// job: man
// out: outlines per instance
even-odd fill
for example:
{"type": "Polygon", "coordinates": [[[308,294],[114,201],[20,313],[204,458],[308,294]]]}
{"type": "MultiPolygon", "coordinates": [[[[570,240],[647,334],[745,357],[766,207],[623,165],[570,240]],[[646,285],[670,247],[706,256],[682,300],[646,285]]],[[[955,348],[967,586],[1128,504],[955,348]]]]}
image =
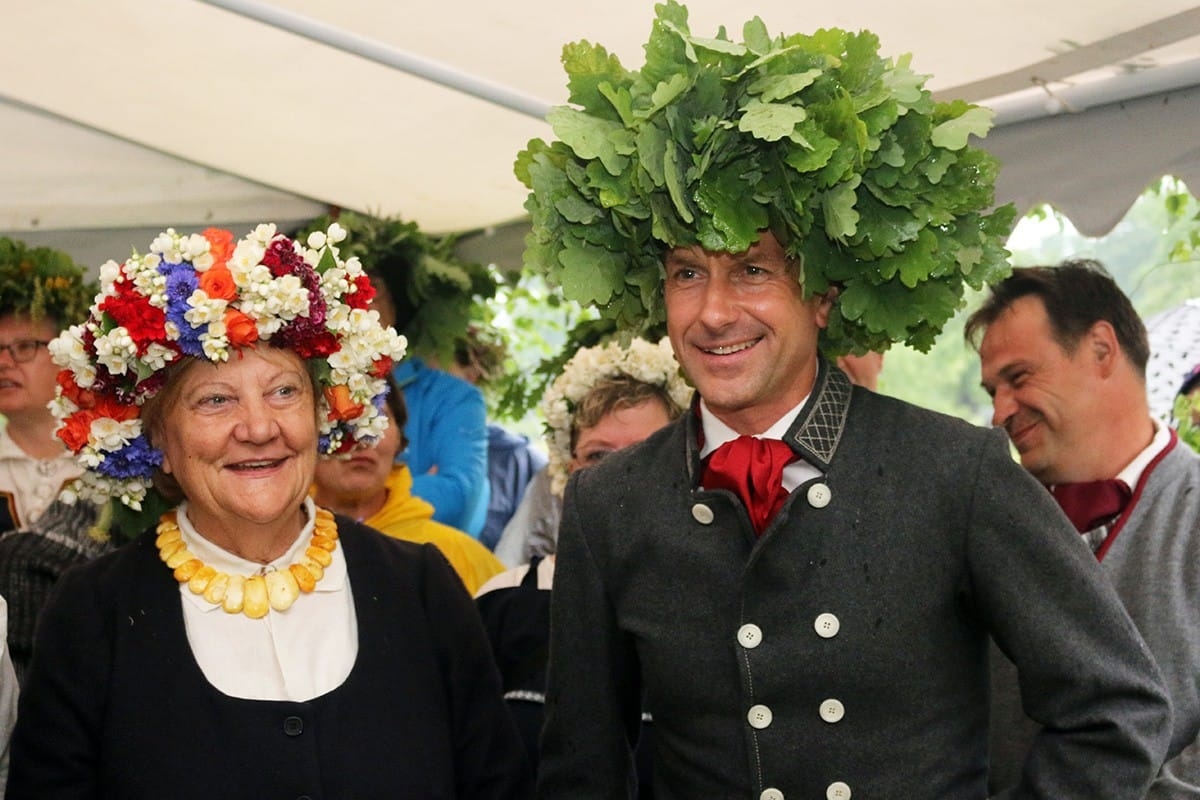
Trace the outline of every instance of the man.
{"type": "Polygon", "coordinates": [[[632,795],[632,753],[643,703],[655,722],[653,789],[657,798],[976,800],[987,795],[987,637],[1000,641],[1020,667],[1026,705],[1046,724],[1021,784],[1005,798],[1140,799],[1164,751],[1170,712],[1156,668],[1114,592],[1044,490],[1010,459],[1002,436],[859,388],[819,353],[821,339],[872,351],[941,327],[954,303],[939,314],[926,302],[1003,263],[1001,226],[985,215],[993,163],[962,143],[930,134],[968,107],[936,107],[903,66],[877,58],[871,35],[828,30],[812,37],[771,38],[757,19],[745,25],[746,44],[691,38],[681,6],[660,3],[643,72],[628,72],[598,48],[580,44],[564,52],[576,109],[552,115],[563,142],[532,144],[516,164],[534,190],[527,205],[535,221],[526,255],[577,292],[582,254],[593,255],[587,286],[613,316],[663,307],[672,348],[699,393],[691,412],[646,439],[571,477],[565,496],[553,599],[549,678],[538,793],[540,800],[608,800],[632,795]],[[663,276],[659,294],[634,292],[652,253],[663,276]],[[965,173],[929,169],[933,163],[972,165],[965,173]],[[822,127],[854,108],[865,116],[822,127]]]}
{"type": "MultiPolygon", "coordinates": [[[[1200,538],[1200,458],[1179,442],[1175,433],[1151,419],[1144,378],[1149,352],[1146,330],[1127,297],[1097,261],[1074,261],[1055,267],[1022,268],[997,286],[966,326],[967,340],[978,344],[983,385],[994,400],[993,424],[1006,429],[1025,467],[1052,492],[1098,559],[1161,668],[1173,705],[1173,729],[1167,756],[1147,798],[1200,798],[1200,538]]],[[[1029,732],[1022,722],[1012,666],[1001,661],[996,666],[993,784],[1001,788],[1016,782],[1029,732]]]]}

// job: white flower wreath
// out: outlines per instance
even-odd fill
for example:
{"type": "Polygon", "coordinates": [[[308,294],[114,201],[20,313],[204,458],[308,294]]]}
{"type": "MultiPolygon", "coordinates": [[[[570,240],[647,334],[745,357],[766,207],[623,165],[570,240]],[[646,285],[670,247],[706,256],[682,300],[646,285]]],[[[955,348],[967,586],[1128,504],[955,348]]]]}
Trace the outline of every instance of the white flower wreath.
{"type": "Polygon", "coordinates": [[[680,408],[688,408],[693,390],[680,371],[669,340],[665,337],[656,344],[635,337],[626,348],[618,342],[581,349],[567,362],[559,376],[544,393],[540,406],[546,425],[546,440],[549,456],[547,469],[553,493],[561,498],[568,478],[568,467],[571,461],[571,425],[575,407],[601,381],[623,374],[648,384],[663,387],[680,408]]]}

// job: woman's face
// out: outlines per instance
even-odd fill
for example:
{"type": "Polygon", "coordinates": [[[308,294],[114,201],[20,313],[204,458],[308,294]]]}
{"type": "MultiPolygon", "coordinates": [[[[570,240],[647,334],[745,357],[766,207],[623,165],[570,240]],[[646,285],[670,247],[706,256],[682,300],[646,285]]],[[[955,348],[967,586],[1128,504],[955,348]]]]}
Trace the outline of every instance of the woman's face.
{"type": "MultiPolygon", "coordinates": [[[[59,368],[53,361],[46,345],[39,344],[31,361],[18,363],[9,349],[0,352],[0,414],[22,423],[29,417],[49,418],[48,403],[55,398],[56,379],[59,368]]],[[[46,342],[54,339],[58,331],[53,321],[43,318],[36,321],[24,316],[0,315],[0,345],[15,345],[21,342],[46,342]]]]}
{"type": "Polygon", "coordinates": [[[580,429],[568,471],[572,472],[595,464],[612,452],[641,441],[669,423],[670,418],[662,402],[656,399],[649,399],[637,405],[615,409],[602,417],[595,426],[580,429]]]}
{"type": "Polygon", "coordinates": [[[166,409],[155,443],[164,451],[163,470],[174,477],[189,502],[189,517],[199,532],[234,536],[249,525],[291,524],[290,514],[299,515],[302,502],[312,484],[319,442],[312,384],[301,359],[292,352],[265,347],[233,355],[226,363],[201,362],[179,374],[176,400],[166,409]]]}
{"type": "Polygon", "coordinates": [[[401,433],[389,408],[387,412],[389,425],[375,446],[361,448],[352,452],[348,458],[320,458],[316,466],[317,503],[340,508],[349,503],[363,502],[383,492],[388,478],[391,474],[396,457],[400,450],[401,433]]]}

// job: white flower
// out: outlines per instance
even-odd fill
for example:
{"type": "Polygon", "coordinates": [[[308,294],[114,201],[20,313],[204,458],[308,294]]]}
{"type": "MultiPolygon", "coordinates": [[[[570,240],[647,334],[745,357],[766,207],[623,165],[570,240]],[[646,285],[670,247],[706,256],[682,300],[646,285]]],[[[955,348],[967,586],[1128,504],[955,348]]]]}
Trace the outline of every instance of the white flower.
{"type": "Polygon", "coordinates": [[[563,371],[544,393],[540,408],[546,423],[549,460],[547,468],[553,492],[560,497],[566,485],[571,459],[571,428],[574,408],[601,381],[623,374],[645,383],[663,387],[678,407],[687,408],[693,391],[682,375],[668,339],[656,343],[634,338],[626,348],[618,342],[579,350],[564,366],[563,371]]]}

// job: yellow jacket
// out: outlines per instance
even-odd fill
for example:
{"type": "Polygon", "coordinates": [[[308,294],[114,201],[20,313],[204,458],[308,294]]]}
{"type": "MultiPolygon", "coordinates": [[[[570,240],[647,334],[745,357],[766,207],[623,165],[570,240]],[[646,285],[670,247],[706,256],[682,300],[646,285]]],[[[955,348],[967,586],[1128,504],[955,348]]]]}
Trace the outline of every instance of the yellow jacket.
{"type": "Polygon", "coordinates": [[[418,543],[431,543],[437,546],[461,578],[469,593],[473,595],[491,577],[504,571],[506,567],[481,543],[459,530],[433,520],[433,505],[411,494],[412,476],[407,465],[396,464],[385,484],[388,496],[384,506],[375,514],[365,519],[363,523],[392,537],[418,543]]]}

